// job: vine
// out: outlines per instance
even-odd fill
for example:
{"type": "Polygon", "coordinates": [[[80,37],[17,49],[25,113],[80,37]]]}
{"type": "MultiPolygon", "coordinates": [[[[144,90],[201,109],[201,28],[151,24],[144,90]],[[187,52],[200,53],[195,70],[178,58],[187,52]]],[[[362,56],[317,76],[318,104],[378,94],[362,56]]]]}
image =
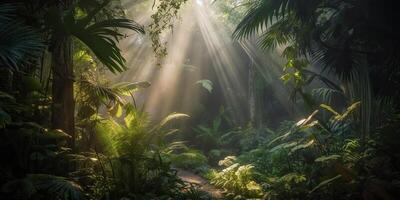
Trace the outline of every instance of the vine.
{"type": "MultiPolygon", "coordinates": [[[[151,17],[153,21],[149,26],[149,35],[152,43],[152,47],[156,57],[157,61],[157,65],[159,66],[161,65],[161,61],[167,54],[167,42],[161,41],[161,35],[164,30],[168,29],[173,30],[173,25],[174,19],[178,17],[178,12],[181,7],[188,0],[158,0],[157,10],[151,17]]],[[[156,0],[154,0],[153,8],[156,4],[156,0]]]]}

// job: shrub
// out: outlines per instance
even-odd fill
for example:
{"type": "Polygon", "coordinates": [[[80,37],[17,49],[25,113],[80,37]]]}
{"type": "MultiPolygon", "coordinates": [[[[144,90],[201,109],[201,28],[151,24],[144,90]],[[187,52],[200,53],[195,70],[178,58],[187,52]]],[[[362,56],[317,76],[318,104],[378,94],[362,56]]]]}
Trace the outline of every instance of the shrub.
{"type": "Polygon", "coordinates": [[[263,196],[263,191],[261,185],[256,182],[254,178],[256,173],[254,170],[254,166],[250,165],[251,164],[246,165],[242,165],[235,163],[236,159],[234,156],[229,156],[220,161],[220,165],[227,167],[219,172],[214,172],[210,174],[211,178],[211,183],[217,186],[226,190],[228,198],[237,199],[242,199],[242,197],[249,198],[259,198],[263,196]]]}
{"type": "Polygon", "coordinates": [[[200,151],[192,149],[182,153],[169,155],[172,165],[179,168],[188,169],[197,169],[207,165],[207,157],[200,151]]]}

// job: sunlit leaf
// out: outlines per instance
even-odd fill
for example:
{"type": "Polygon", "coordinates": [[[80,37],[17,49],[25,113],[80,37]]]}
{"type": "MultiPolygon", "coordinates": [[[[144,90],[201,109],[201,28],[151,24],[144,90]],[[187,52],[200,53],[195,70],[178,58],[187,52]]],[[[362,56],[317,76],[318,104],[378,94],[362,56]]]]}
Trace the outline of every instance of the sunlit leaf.
{"type": "Polygon", "coordinates": [[[331,155],[327,156],[323,156],[319,157],[316,159],[315,158],[315,162],[325,162],[339,159],[341,156],[339,155],[331,155]]]}
{"type": "Polygon", "coordinates": [[[299,151],[298,150],[307,148],[314,144],[315,141],[314,140],[310,140],[309,142],[298,145],[292,148],[290,153],[294,153],[295,151],[299,151]]]}
{"type": "Polygon", "coordinates": [[[315,110],[313,113],[306,118],[298,121],[296,124],[296,126],[301,127],[309,123],[314,116],[319,112],[319,110],[315,110]]]}
{"type": "Polygon", "coordinates": [[[324,180],[326,181],[323,181],[315,187],[308,193],[310,193],[314,192],[319,189],[326,186],[336,180],[342,177],[341,175],[338,175],[330,179],[324,180]]]}
{"type": "Polygon", "coordinates": [[[200,80],[195,83],[197,84],[201,84],[202,87],[206,89],[209,93],[212,93],[213,87],[213,82],[209,80],[205,79],[201,80],[200,80]]]}
{"type": "Polygon", "coordinates": [[[334,110],[331,106],[325,104],[321,104],[320,107],[325,109],[326,110],[330,112],[336,116],[340,116],[340,114],[334,110]]]}
{"type": "Polygon", "coordinates": [[[181,113],[173,113],[171,114],[166,117],[160,122],[159,127],[163,127],[164,126],[171,121],[177,119],[186,118],[190,117],[189,115],[181,113]]]}
{"type": "Polygon", "coordinates": [[[335,118],[340,121],[344,119],[358,108],[359,108],[359,107],[361,103],[360,101],[354,103],[349,107],[348,107],[344,113],[338,118],[335,118]]]}
{"type": "Polygon", "coordinates": [[[123,109],[121,105],[122,104],[117,104],[115,105],[109,110],[110,114],[114,115],[116,117],[121,117],[123,113],[123,109]]]}
{"type": "Polygon", "coordinates": [[[49,138],[60,139],[67,139],[71,138],[71,136],[63,131],[64,130],[58,129],[53,129],[55,130],[51,130],[45,133],[44,135],[49,138]]]}

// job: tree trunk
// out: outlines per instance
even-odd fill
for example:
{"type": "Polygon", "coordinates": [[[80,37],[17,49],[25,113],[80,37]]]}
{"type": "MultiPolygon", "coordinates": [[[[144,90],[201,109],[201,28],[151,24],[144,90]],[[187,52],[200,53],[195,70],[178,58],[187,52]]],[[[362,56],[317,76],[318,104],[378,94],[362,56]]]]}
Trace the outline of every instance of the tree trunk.
{"type": "Polygon", "coordinates": [[[57,129],[61,129],[67,133],[71,136],[70,147],[73,148],[75,144],[74,117],[75,104],[74,100],[73,85],[73,71],[72,48],[73,48],[71,38],[68,36],[61,36],[57,41],[54,47],[52,57],[53,79],[53,85],[52,89],[53,93],[52,118],[52,124],[53,128],[57,129]]]}
{"type": "Polygon", "coordinates": [[[253,62],[251,59],[250,63],[251,62],[249,66],[248,88],[249,107],[250,118],[250,122],[254,128],[256,121],[256,103],[255,84],[255,67],[253,62]]]}
{"type": "MultiPolygon", "coordinates": [[[[75,124],[74,119],[74,113],[75,107],[73,85],[74,80],[73,77],[73,47],[72,38],[65,33],[60,31],[54,36],[56,40],[55,41],[52,50],[52,62],[53,76],[52,91],[53,95],[52,116],[52,127],[55,129],[60,129],[64,131],[72,137],[69,142],[69,146],[73,149],[75,146],[75,132],[74,128],[75,124]]],[[[60,9],[60,13],[61,12],[69,7],[70,2],[66,0],[60,9]]]]}

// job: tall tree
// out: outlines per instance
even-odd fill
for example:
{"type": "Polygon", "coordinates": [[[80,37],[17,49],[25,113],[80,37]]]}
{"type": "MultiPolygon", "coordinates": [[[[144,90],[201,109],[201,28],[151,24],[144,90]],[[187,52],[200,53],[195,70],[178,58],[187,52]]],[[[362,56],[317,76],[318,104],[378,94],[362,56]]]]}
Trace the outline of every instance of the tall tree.
{"type": "MultiPolygon", "coordinates": [[[[74,79],[73,74],[73,45],[71,37],[66,30],[59,29],[54,32],[53,38],[52,55],[53,84],[52,85],[53,96],[52,115],[52,127],[56,129],[61,129],[71,135],[72,140],[70,142],[71,147],[75,147],[75,131],[74,112],[75,108],[73,88],[74,79]]],[[[72,0],[65,0],[58,3],[57,8],[61,16],[72,6],[72,0]]],[[[63,17],[60,17],[62,24],[65,24],[63,17]]]]}
{"type": "Polygon", "coordinates": [[[72,35],[83,42],[107,68],[112,72],[121,72],[126,69],[125,61],[117,45],[119,41],[124,35],[118,31],[120,28],[129,29],[140,33],[144,33],[143,27],[131,20],[123,18],[115,18],[112,16],[104,20],[96,21],[94,17],[100,13],[112,0],[105,0],[94,6],[92,5],[88,7],[85,1],[74,2],[71,0],[65,0],[57,3],[57,11],[51,14],[50,18],[54,17],[56,19],[50,19],[53,30],[52,39],[52,48],[53,91],[52,124],[53,128],[60,129],[71,135],[70,147],[74,147],[75,140],[74,121],[75,114],[73,64],[73,50],[72,35]],[[85,17],[80,18],[76,18],[74,11],[77,6],[86,13],[85,17]]]}
{"type": "Polygon", "coordinates": [[[258,0],[250,2],[250,7],[235,31],[234,36],[238,38],[247,37],[255,33],[259,33],[261,48],[274,48],[280,45],[285,47],[283,54],[288,60],[288,67],[296,69],[298,75],[305,72],[303,65],[305,59],[321,66],[323,70],[335,74],[347,88],[349,96],[355,101],[361,100],[360,119],[360,130],[362,138],[366,138],[369,131],[372,100],[374,95],[385,95],[398,96],[396,90],[390,87],[398,84],[395,77],[399,77],[400,52],[398,46],[400,39],[395,29],[396,25],[394,19],[398,17],[393,7],[394,1],[357,0],[353,1],[329,0],[258,0]],[[380,87],[384,81],[388,89],[380,87]]]}

